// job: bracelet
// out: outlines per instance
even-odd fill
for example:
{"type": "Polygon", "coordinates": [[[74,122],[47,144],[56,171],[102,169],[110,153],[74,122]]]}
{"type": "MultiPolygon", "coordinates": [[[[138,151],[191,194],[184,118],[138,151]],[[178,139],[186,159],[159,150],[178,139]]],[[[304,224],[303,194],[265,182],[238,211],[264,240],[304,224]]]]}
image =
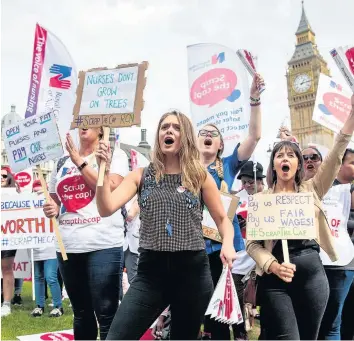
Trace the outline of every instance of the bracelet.
{"type": "Polygon", "coordinates": [[[78,169],[80,172],[88,165],[87,161],[84,161],[78,168],[78,169]]]}
{"type": "Polygon", "coordinates": [[[260,102],[260,98],[256,98],[250,97],[250,101],[253,102],[260,102]]]}
{"type": "Polygon", "coordinates": [[[250,103],[250,106],[254,106],[252,107],[256,106],[260,106],[261,104],[261,102],[257,102],[259,103],[250,103]]]}

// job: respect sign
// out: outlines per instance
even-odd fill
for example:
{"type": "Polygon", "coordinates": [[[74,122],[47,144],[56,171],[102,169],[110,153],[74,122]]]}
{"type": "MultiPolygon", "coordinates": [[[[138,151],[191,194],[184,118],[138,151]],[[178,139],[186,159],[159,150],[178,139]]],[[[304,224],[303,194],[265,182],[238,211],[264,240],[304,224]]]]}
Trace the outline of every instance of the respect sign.
{"type": "Polygon", "coordinates": [[[45,217],[43,211],[43,207],[45,200],[44,196],[33,193],[22,193],[13,195],[5,194],[1,195],[1,246],[2,250],[24,249],[31,248],[40,248],[54,245],[54,229],[51,220],[45,217]]]}
{"type": "Polygon", "coordinates": [[[317,230],[315,224],[314,199],[312,193],[296,193],[292,194],[286,193],[279,193],[277,194],[260,194],[248,197],[248,210],[246,234],[248,240],[267,240],[280,239],[284,240],[291,239],[313,239],[317,238],[317,230]]]}
{"type": "Polygon", "coordinates": [[[51,112],[43,115],[34,116],[18,122],[14,125],[6,127],[3,131],[3,137],[8,158],[11,169],[16,173],[32,167],[44,162],[52,160],[61,157],[63,154],[63,150],[60,137],[58,131],[55,117],[51,112]]]}
{"type": "Polygon", "coordinates": [[[102,126],[113,127],[127,127],[140,124],[141,120],[140,114],[143,108],[143,92],[146,80],[144,75],[147,68],[147,62],[140,64],[121,65],[113,69],[101,68],[88,70],[87,72],[80,72],[79,76],[79,80],[77,100],[74,110],[74,121],[71,126],[72,129],[77,128],[98,127],[102,126]]]}

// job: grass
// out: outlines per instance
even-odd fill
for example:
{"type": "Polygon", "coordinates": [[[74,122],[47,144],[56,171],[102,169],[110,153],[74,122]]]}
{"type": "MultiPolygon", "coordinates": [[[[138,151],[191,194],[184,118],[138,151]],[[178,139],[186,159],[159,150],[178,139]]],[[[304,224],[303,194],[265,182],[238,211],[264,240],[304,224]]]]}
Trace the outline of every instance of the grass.
{"type": "MultiPolygon", "coordinates": [[[[1,319],[1,340],[16,340],[18,336],[65,330],[72,329],[73,315],[72,310],[67,299],[63,301],[64,315],[58,318],[49,318],[49,313],[53,308],[46,305],[45,312],[42,317],[35,318],[30,315],[35,306],[35,302],[32,299],[32,289],[31,282],[24,282],[23,287],[22,295],[23,302],[22,306],[11,306],[12,314],[1,319]]],[[[46,303],[51,303],[51,299],[49,298],[46,303]]],[[[50,289],[49,294],[50,296],[50,289]]]]}
{"type": "MultiPolygon", "coordinates": [[[[59,318],[49,318],[48,315],[52,308],[46,305],[45,312],[41,318],[33,318],[30,314],[35,307],[35,303],[32,299],[32,289],[31,282],[24,282],[23,287],[22,296],[23,302],[22,306],[12,306],[12,314],[1,319],[1,340],[16,340],[18,336],[36,334],[46,332],[51,332],[72,329],[73,315],[71,307],[69,307],[69,300],[63,300],[64,315],[59,318]]],[[[257,340],[260,332],[259,321],[256,319],[254,328],[249,333],[249,340],[257,340]]],[[[46,303],[50,303],[51,299],[49,298],[46,303]]]]}

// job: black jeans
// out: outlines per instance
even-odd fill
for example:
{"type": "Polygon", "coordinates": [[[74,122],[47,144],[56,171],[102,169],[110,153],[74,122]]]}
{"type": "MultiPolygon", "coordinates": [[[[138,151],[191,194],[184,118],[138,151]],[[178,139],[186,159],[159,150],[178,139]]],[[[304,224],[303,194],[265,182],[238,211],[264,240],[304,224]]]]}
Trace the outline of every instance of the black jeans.
{"type": "Polygon", "coordinates": [[[144,250],[140,253],[137,273],[121,303],[112,323],[107,340],[139,340],[140,338],[169,304],[171,309],[171,339],[179,339],[183,340],[196,339],[198,335],[202,321],[213,292],[213,288],[208,259],[204,250],[200,251],[163,252],[144,250]]]}
{"type": "MultiPolygon", "coordinates": [[[[230,332],[229,325],[218,322],[210,318],[210,316],[205,316],[204,327],[204,332],[210,334],[211,340],[230,340],[230,332]]],[[[210,266],[211,273],[213,282],[215,288],[218,282],[221,275],[223,269],[223,265],[220,258],[220,251],[216,251],[208,255],[210,266]]],[[[243,313],[243,300],[244,286],[241,280],[244,277],[241,275],[234,275],[233,273],[233,277],[235,284],[242,311],[243,313]]],[[[235,338],[240,338],[242,339],[247,338],[247,334],[245,330],[245,326],[243,322],[242,324],[237,325],[237,324],[232,325],[233,330],[235,338]]]]}
{"type": "Polygon", "coordinates": [[[259,284],[258,290],[261,290],[261,320],[263,337],[268,340],[282,339],[285,340],[317,340],[319,330],[321,322],[327,303],[329,295],[329,287],[327,278],[321,261],[318,252],[312,249],[306,249],[290,255],[290,262],[296,265],[296,270],[292,283],[286,283],[273,274],[267,275],[263,275],[259,284]]]}
{"type": "Polygon", "coordinates": [[[98,321],[100,330],[100,339],[105,340],[113,319],[118,307],[119,293],[122,274],[123,254],[122,246],[85,253],[68,254],[68,261],[63,261],[61,254],[57,253],[60,271],[74,312],[74,334],[75,340],[96,340],[98,331],[97,327],[96,316],[98,321]]]}

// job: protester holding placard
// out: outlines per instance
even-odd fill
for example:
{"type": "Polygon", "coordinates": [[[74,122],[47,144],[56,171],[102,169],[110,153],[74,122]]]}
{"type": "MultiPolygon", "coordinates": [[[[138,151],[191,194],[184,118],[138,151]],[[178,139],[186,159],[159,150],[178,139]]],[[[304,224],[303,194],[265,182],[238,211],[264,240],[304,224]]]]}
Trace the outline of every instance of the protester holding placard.
{"type": "MultiPolygon", "coordinates": [[[[266,339],[274,340],[279,338],[295,340],[301,339],[310,340],[316,340],[329,295],[328,283],[319,254],[319,245],[326,252],[333,262],[338,259],[331,233],[321,205],[321,201],[332,185],[341,165],[341,161],[354,129],[354,108],[350,114],[335,142],[334,146],[320,167],[316,175],[310,181],[304,181],[304,164],[302,155],[298,145],[289,141],[282,141],[275,146],[271,155],[267,178],[272,187],[264,193],[313,193],[316,228],[319,234],[317,240],[289,240],[289,249],[291,264],[283,263],[282,244],[274,240],[257,241],[253,240],[247,242],[247,251],[257,264],[259,274],[265,273],[262,277],[260,283],[262,312],[261,317],[266,339]]],[[[351,101],[354,105],[354,95],[351,101]]]]}
{"type": "MultiPolygon", "coordinates": [[[[95,155],[102,132],[101,128],[79,129],[80,149],[76,148],[70,135],[67,135],[66,148],[69,155],[60,159],[53,170],[49,188],[53,200],[44,205],[44,212],[49,217],[58,216],[59,226],[65,248],[68,254],[68,260],[64,262],[61,253],[57,253],[60,271],[73,308],[74,316],[74,329],[75,339],[93,340],[97,339],[97,329],[96,316],[99,324],[101,341],[105,339],[118,306],[120,284],[122,276],[124,229],[123,217],[120,212],[109,218],[101,218],[97,210],[95,190],[98,177],[98,166],[95,155]]],[[[121,149],[114,149],[112,166],[107,179],[112,190],[119,186],[123,178],[129,172],[127,156],[121,149]]]]}
{"type": "MultiPolygon", "coordinates": [[[[264,83],[263,79],[256,73],[253,81],[250,92],[251,115],[249,125],[249,135],[242,144],[238,143],[231,155],[223,158],[221,156],[224,149],[224,141],[220,131],[216,125],[210,124],[205,125],[198,133],[198,145],[201,155],[201,160],[204,165],[215,181],[219,190],[228,193],[231,188],[237,174],[246,161],[250,158],[261,136],[261,125],[260,94],[259,89],[264,83]]],[[[221,248],[221,243],[207,238],[205,240],[206,250],[208,254],[214,286],[216,286],[222,272],[222,264],[219,257],[219,252],[221,248]]],[[[229,339],[230,333],[228,326],[206,317],[204,325],[204,333],[210,335],[211,339],[229,339]]],[[[234,244],[236,251],[244,250],[245,246],[242,237],[236,214],[233,220],[233,224],[235,233],[234,244]]]]}
{"type": "MultiPolygon", "coordinates": [[[[17,250],[6,250],[1,252],[1,269],[3,277],[2,293],[3,291],[2,299],[1,316],[3,317],[11,314],[11,300],[14,290],[14,284],[15,282],[13,270],[13,265],[16,253],[17,250]]],[[[13,175],[9,167],[1,167],[1,188],[16,188],[17,191],[19,191],[19,187],[17,186],[13,175]]]]}
{"type": "MultiPolygon", "coordinates": [[[[140,231],[140,255],[137,274],[122,302],[113,322],[108,339],[139,339],[166,307],[170,304],[173,322],[171,332],[171,339],[195,339],[198,335],[202,320],[212,294],[213,285],[202,232],[202,221],[203,203],[207,206],[218,228],[223,240],[220,256],[223,262],[231,266],[236,254],[233,245],[234,230],[231,223],[224,210],[217,186],[200,161],[192,124],[184,114],[174,111],[163,115],[158,124],[152,162],[146,169],[139,168],[131,172],[118,188],[111,194],[106,173],[103,187],[97,187],[97,204],[101,216],[109,216],[127,202],[138,192],[141,224],[140,231]],[[181,281],[181,273],[185,275],[181,281]]],[[[102,141],[97,155],[102,160],[110,163],[109,145],[102,141]]]]}

